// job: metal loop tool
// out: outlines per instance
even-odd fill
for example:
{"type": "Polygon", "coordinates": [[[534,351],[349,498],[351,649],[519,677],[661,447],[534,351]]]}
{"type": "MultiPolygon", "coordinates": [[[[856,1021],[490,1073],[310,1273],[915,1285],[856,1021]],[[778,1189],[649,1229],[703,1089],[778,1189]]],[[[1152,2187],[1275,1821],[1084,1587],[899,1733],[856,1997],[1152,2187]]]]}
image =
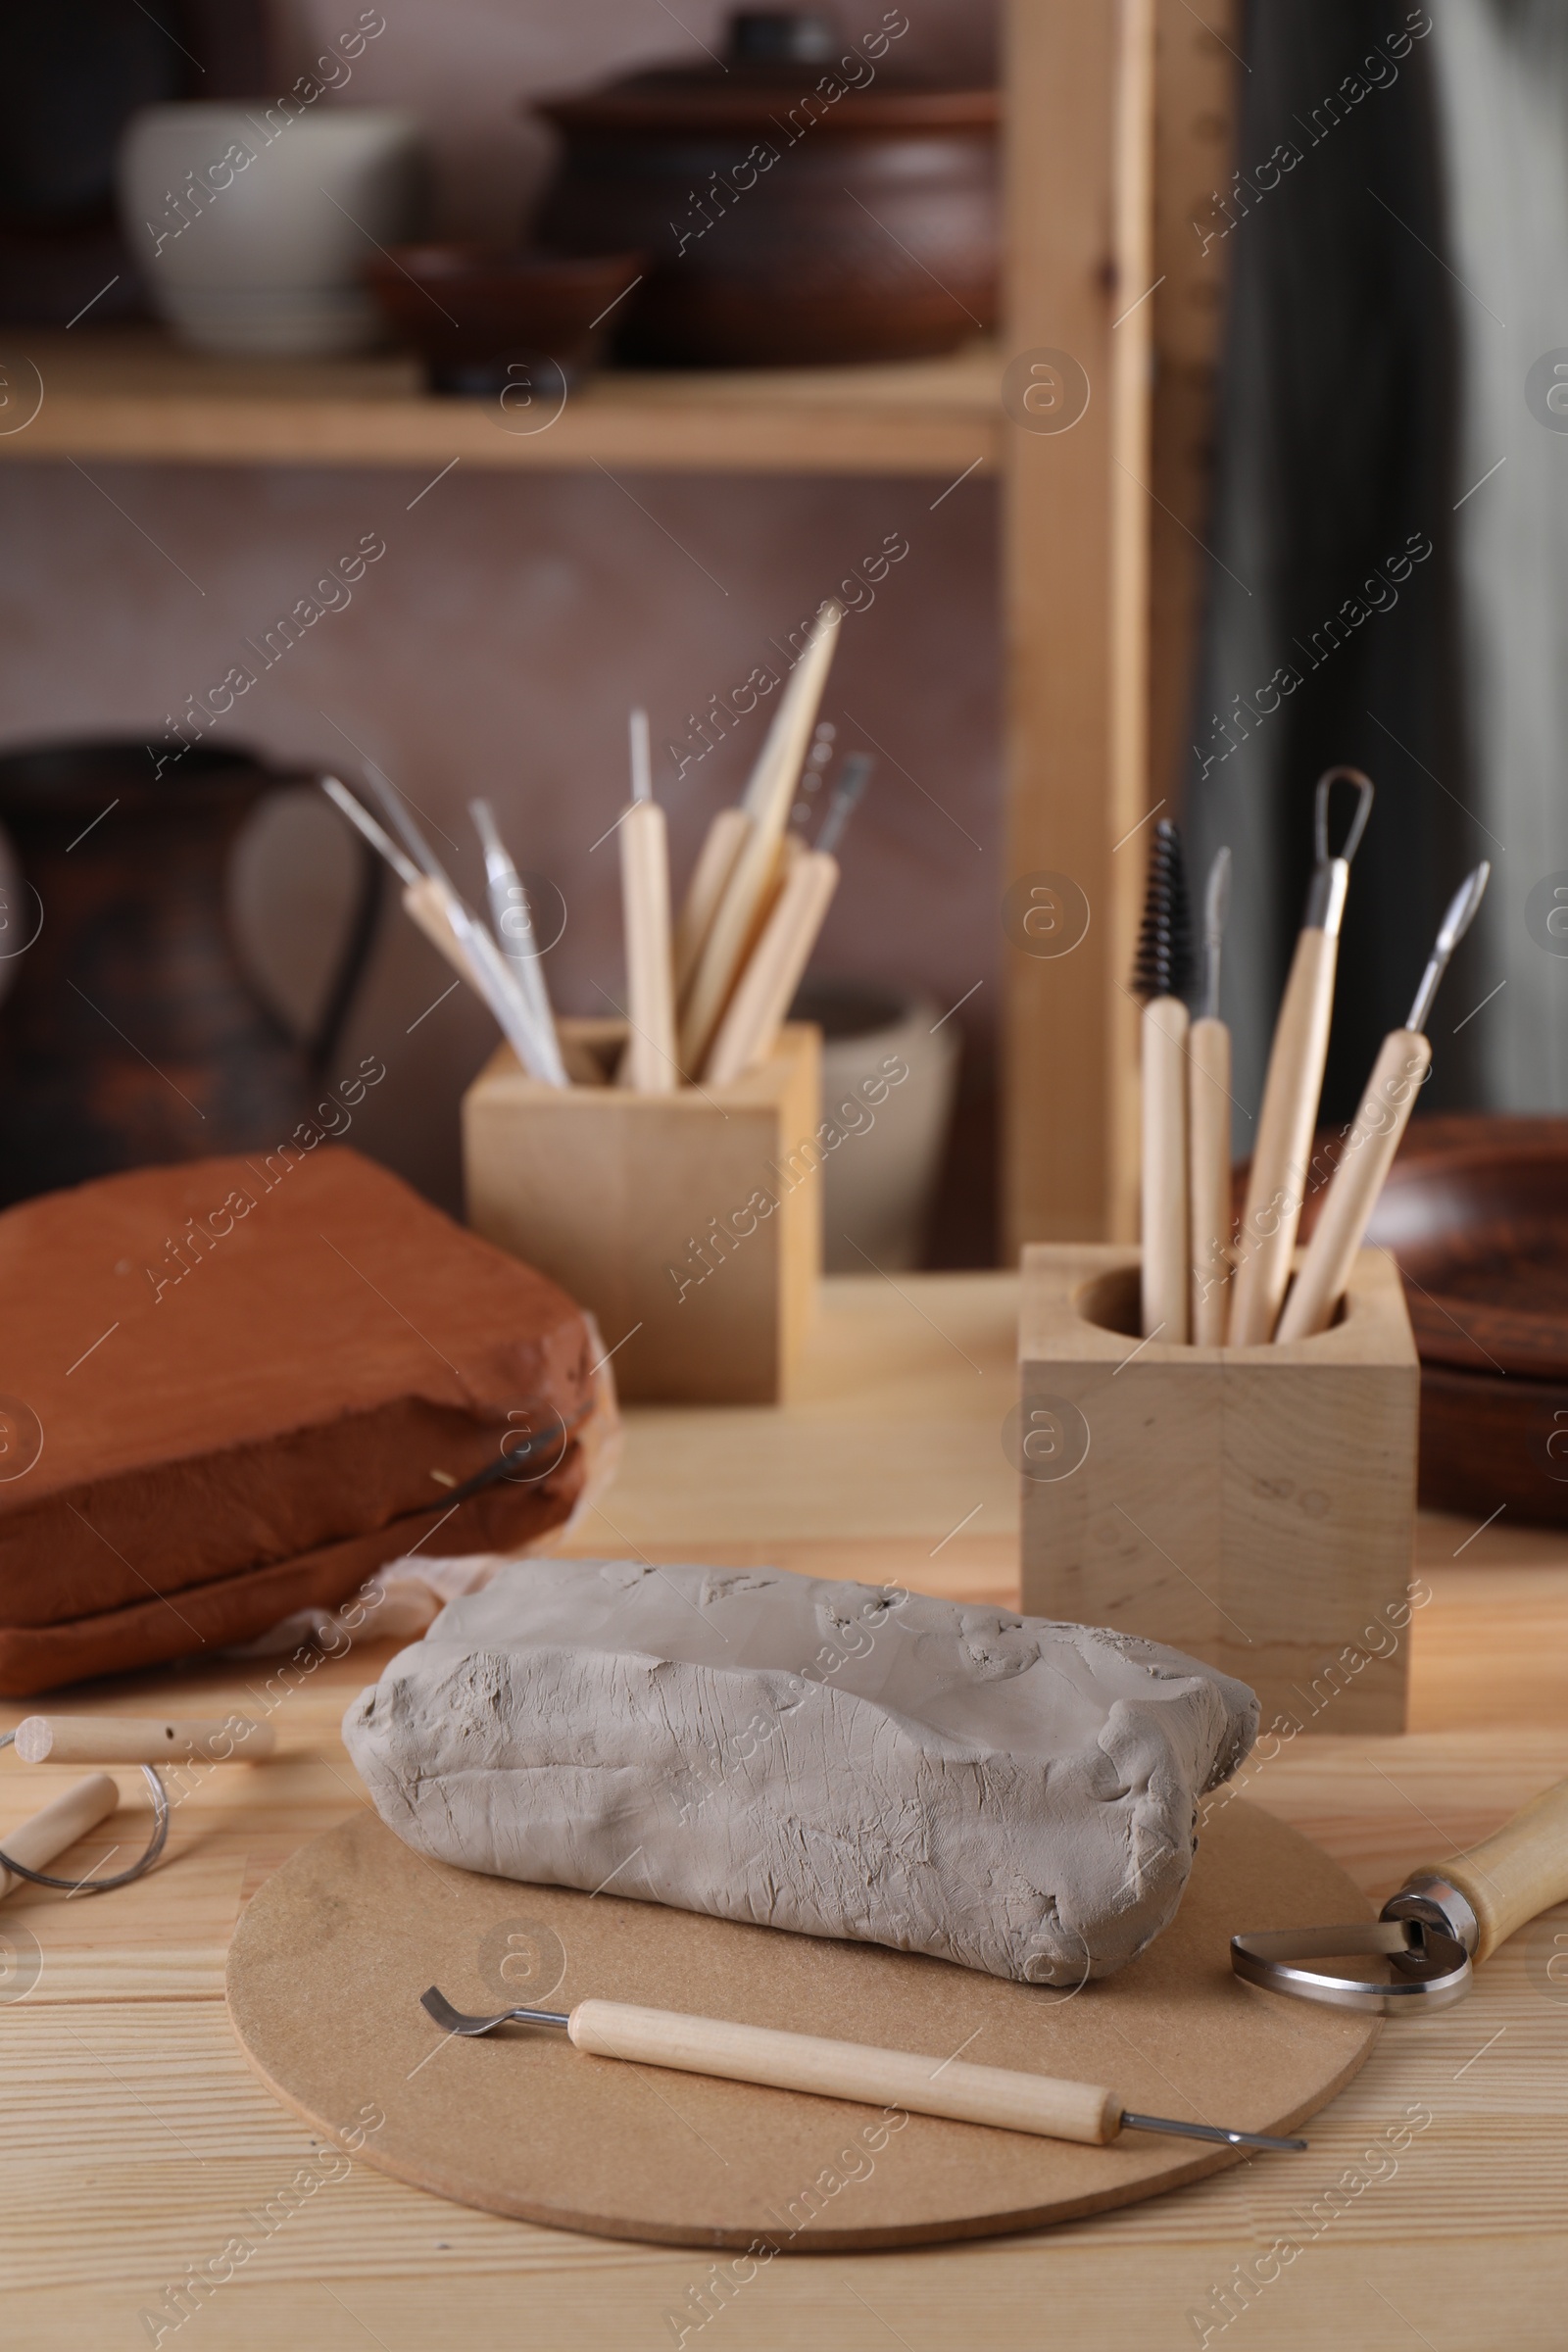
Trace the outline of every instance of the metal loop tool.
{"type": "Polygon", "coordinates": [[[130,1884],[150,1871],[165,1850],[171,1824],[171,1798],[153,1759],[162,1764],[255,1762],[272,1754],[276,1737],[270,1725],[235,1715],[221,1722],[36,1715],[0,1734],[0,1749],[14,1745],[23,1762],[139,1766],[152,1795],[153,1829],[146,1847],[130,1866],[112,1876],[62,1877],[41,1867],[114,1813],[119,1799],[114,1782],[102,1771],[66,1791],[40,1814],[7,1834],[9,1843],[26,1846],[29,1860],[0,1847],[0,1896],[15,1880],[74,1894],[99,1894],[130,1884]]]}
{"type": "MultiPolygon", "coordinates": [[[[75,1893],[99,1893],[122,1886],[143,1876],[159,1858],[167,1841],[172,1815],[168,1795],[158,1771],[149,1765],[141,1766],[151,1791],[154,1816],[154,1831],[142,1855],[127,1869],[105,1880],[93,1877],[73,1880],[32,1869],[0,1849],[0,1870],[35,1885],[75,1893]]],[[[0,1749],[15,1743],[15,1730],[0,1734],[0,1749]]]]}

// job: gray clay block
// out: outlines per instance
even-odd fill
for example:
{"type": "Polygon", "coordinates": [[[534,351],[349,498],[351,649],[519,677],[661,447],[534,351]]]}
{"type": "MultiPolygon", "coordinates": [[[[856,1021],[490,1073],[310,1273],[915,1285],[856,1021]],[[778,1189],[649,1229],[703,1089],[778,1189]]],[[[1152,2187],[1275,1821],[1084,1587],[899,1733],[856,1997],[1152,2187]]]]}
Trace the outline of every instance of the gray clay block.
{"type": "Polygon", "coordinates": [[[1257,1702],[1248,1688],[1171,1649],[1119,1634],[781,1571],[716,1571],[621,1561],[535,1560],[509,1564],[484,1591],[455,1602],[347,1710],[343,1736],[383,1820],[412,1846],[432,1857],[503,1878],[614,1892],[733,1919],[932,1954],[1004,1978],[1060,1984],[1107,1976],[1138,1955],[1174,1916],[1192,1862],[1198,1795],[1232,1774],[1256,1737],[1257,1702]]]}

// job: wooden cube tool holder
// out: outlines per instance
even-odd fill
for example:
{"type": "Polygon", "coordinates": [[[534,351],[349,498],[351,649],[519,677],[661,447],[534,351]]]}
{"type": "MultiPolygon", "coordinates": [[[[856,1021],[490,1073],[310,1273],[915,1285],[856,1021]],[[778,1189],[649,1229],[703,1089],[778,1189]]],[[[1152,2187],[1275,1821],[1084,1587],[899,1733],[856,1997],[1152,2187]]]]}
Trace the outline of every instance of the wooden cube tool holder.
{"type": "Polygon", "coordinates": [[[1330,1330],[1300,1342],[1240,1348],[1139,1342],[1139,1250],[1115,1246],[1033,1246],[1022,1252],[1021,1396],[1012,1454],[1022,1474],[1022,1606],[1027,1612],[1112,1628],[1171,1644],[1252,1686],[1267,1729],[1384,1735],[1405,1728],[1420,1373],[1397,1268],[1382,1250],[1360,1250],[1342,1315],[1330,1330]]]}
{"type": "Polygon", "coordinates": [[[624,1398],[672,1402],[767,1403],[780,1399],[812,1312],[821,1260],[820,1033],[809,1024],[787,1024],[768,1062],[728,1085],[646,1096],[611,1083],[627,1031],[611,1019],[563,1019],[558,1025],[573,1086],[562,1090],[529,1079],[507,1047],[495,1054],[463,1098],[463,1134],[468,1221],[477,1232],[551,1277],[595,1315],[624,1398]]]}

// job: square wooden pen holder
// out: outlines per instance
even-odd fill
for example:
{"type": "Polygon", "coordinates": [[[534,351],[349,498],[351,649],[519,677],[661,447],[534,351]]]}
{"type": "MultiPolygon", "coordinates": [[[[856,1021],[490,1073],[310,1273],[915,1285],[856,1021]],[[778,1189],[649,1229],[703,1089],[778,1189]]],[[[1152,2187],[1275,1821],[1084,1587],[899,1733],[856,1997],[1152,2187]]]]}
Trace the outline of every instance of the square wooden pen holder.
{"type": "Polygon", "coordinates": [[[766,1063],[728,1085],[648,1096],[612,1083],[627,1029],[611,1019],[563,1019],[558,1025],[573,1086],[561,1090],[528,1078],[508,1047],[498,1051],[463,1098],[463,1129],[468,1221],[477,1232],[551,1277],[596,1316],[623,1398],[668,1402],[771,1403],[781,1398],[813,1309],[821,1260],[820,1032],[808,1024],[787,1024],[766,1063]]]}
{"type": "Polygon", "coordinates": [[[1264,1730],[1396,1734],[1405,1726],[1420,1371],[1397,1268],[1382,1250],[1361,1250],[1341,1315],[1330,1330],[1296,1343],[1231,1348],[1139,1341],[1139,1250],[1121,1246],[1033,1246],[1022,1252],[1021,1398],[1010,1454],[1022,1473],[1022,1606],[1026,1612],[1107,1627],[1171,1644],[1250,1685],[1258,1693],[1264,1730]]]}

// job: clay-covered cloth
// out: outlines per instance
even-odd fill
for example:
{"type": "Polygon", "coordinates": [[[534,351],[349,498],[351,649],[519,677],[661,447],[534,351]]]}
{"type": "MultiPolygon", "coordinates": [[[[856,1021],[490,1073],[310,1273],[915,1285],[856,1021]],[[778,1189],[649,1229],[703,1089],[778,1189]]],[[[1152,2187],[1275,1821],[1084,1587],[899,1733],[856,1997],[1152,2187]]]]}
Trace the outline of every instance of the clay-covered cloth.
{"type": "Polygon", "coordinates": [[[717,1916],[931,1954],[1007,1979],[1071,1985],[1109,1975],[1139,1954],[1174,1916],[1192,1866],[1198,1795],[1233,1773],[1255,1738],[1258,1704],[1250,1689],[1174,1650],[1120,1634],[790,1572],[541,1559],[507,1564],[484,1590],[454,1601],[347,1711],[343,1737],[384,1821],[423,1854],[493,1875],[648,1899],[717,1916]]]}
{"type": "Polygon", "coordinates": [[[256,1637],[297,1609],[342,1601],[372,1570],[437,1531],[442,1553],[514,1550],[566,1520],[582,1484],[594,1357],[584,1314],[552,1282],[463,1229],[354,1150],[333,1146],[133,1171],[27,1201],[0,1214],[0,1691],[16,1696],[256,1637]],[[450,1492],[533,1435],[545,1441],[524,1463],[452,1511],[450,1492]]]}

